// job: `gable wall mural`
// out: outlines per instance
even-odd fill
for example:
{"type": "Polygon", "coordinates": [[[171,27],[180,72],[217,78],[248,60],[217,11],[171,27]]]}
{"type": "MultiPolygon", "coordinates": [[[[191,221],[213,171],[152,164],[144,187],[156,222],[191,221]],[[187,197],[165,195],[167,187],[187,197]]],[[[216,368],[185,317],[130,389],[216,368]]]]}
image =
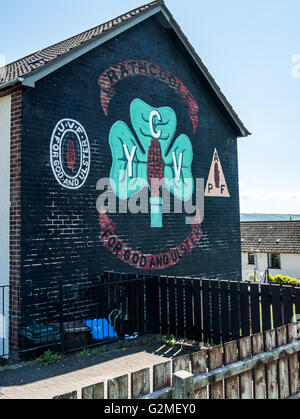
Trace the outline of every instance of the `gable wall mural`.
{"type": "Polygon", "coordinates": [[[96,280],[104,270],[137,274],[194,275],[204,277],[240,280],[240,248],[237,143],[233,129],[224,117],[190,65],[166,32],[155,19],[151,18],[64,67],[37,83],[36,88],[25,90],[23,98],[24,113],[23,117],[22,250],[22,280],[37,278],[47,281],[60,278],[75,283],[96,280]],[[110,179],[104,188],[104,179],[110,179]]]}

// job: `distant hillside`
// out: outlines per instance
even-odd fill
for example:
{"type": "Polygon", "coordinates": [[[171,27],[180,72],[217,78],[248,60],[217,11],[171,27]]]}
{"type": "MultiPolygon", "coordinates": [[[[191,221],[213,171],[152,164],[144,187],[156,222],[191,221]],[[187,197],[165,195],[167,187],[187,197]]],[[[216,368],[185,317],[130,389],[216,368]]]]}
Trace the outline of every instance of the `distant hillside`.
{"type": "Polygon", "coordinates": [[[300,220],[300,215],[290,214],[261,214],[253,213],[249,214],[243,213],[241,215],[241,221],[289,221],[290,219],[295,220],[300,220]]]}

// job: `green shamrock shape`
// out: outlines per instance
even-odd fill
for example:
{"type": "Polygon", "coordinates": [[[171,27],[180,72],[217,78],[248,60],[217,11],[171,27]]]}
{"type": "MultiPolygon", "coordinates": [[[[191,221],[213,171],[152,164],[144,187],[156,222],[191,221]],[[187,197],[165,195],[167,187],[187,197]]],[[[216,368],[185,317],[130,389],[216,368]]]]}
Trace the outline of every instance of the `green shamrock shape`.
{"type": "Polygon", "coordinates": [[[138,142],[125,122],[117,121],[110,130],[109,141],[112,153],[113,160],[110,177],[113,181],[111,185],[116,196],[123,200],[128,199],[145,187],[149,188],[151,192],[150,202],[151,206],[151,228],[162,228],[162,207],[163,203],[161,193],[163,187],[168,188],[172,194],[182,201],[188,201],[192,196],[194,189],[194,180],[192,174],[193,149],[188,136],[181,134],[176,140],[170,150],[169,149],[175,134],[177,126],[177,118],[175,112],[169,107],[154,108],[140,99],[134,99],[130,107],[130,114],[132,125],[136,134],[138,142]]]}

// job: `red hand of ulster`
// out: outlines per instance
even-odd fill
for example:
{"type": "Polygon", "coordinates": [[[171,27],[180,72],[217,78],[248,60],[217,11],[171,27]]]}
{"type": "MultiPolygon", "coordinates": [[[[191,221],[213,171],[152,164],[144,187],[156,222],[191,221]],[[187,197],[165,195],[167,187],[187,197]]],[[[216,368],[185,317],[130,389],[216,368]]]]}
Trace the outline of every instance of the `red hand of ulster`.
{"type": "Polygon", "coordinates": [[[148,152],[148,159],[147,168],[148,182],[150,187],[151,193],[151,198],[156,198],[161,196],[161,189],[163,184],[164,172],[165,163],[162,159],[161,152],[161,148],[159,143],[156,139],[152,139],[148,152]]]}

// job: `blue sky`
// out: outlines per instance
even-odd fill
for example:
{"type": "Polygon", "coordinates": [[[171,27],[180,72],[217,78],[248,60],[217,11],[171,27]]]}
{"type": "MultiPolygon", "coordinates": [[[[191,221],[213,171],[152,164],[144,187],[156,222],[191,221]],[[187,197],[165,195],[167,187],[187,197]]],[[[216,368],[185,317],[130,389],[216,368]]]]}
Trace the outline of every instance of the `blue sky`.
{"type": "MultiPolygon", "coordinates": [[[[239,154],[241,197],[241,208],[242,212],[300,213],[300,143],[300,64],[300,33],[299,28],[300,0],[185,0],[165,0],[166,4],[234,108],[253,135],[245,139],[239,139],[239,154]]],[[[144,3],[143,0],[109,0],[53,0],[49,1],[33,0],[9,0],[1,3],[0,28],[0,55],[10,62],[104,22],[144,3]]]]}

